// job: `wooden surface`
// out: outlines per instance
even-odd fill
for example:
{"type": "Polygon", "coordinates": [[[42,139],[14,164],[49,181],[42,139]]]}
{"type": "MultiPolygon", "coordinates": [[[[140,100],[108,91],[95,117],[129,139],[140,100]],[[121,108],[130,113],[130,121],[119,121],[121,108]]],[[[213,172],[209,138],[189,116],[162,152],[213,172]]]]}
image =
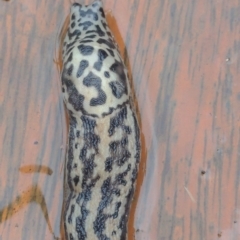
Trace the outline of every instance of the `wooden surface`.
{"type": "MultiPolygon", "coordinates": [[[[131,214],[129,239],[146,240],[240,240],[240,234],[240,86],[240,2],[236,0],[163,0],[119,1],[103,0],[104,8],[108,13],[108,20],[127,63],[133,82],[141,118],[142,140],[143,151],[137,192],[131,214]]],[[[61,238],[60,224],[63,184],[63,169],[67,126],[61,94],[60,79],[57,67],[58,36],[69,11],[70,2],[66,0],[49,1],[31,0],[0,1],[0,194],[0,240],[16,239],[23,240],[48,240],[61,238]]]]}

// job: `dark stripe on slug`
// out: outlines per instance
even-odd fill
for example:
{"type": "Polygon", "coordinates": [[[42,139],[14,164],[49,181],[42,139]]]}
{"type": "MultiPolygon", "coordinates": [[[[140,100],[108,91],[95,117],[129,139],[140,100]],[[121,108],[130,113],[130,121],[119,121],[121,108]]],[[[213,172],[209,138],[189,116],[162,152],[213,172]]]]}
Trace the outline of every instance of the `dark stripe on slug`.
{"type": "Polygon", "coordinates": [[[112,38],[112,36],[111,32],[107,31],[107,35],[112,38]]]}
{"type": "Polygon", "coordinates": [[[72,32],[68,31],[68,35],[70,40],[71,40],[71,38],[76,36],[77,37],[81,35],[81,31],[77,29],[75,30],[73,31],[75,32],[70,33],[72,32]]]}
{"type": "Polygon", "coordinates": [[[74,214],[75,206],[73,205],[71,205],[71,209],[70,214],[68,217],[68,223],[72,223],[72,215],[74,214]]]}
{"type": "Polygon", "coordinates": [[[97,43],[102,44],[104,44],[110,48],[115,49],[115,45],[114,44],[110,39],[108,40],[100,38],[100,39],[97,40],[97,43]]]}
{"type": "Polygon", "coordinates": [[[108,28],[108,27],[105,21],[102,20],[101,22],[105,30],[108,28]]]}
{"type": "Polygon", "coordinates": [[[66,48],[67,52],[70,48],[73,49],[71,47],[75,44],[74,40],[72,43],[67,44],[66,48]]]}
{"type": "Polygon", "coordinates": [[[106,221],[109,217],[109,215],[104,213],[104,210],[111,202],[112,197],[111,196],[114,192],[113,183],[112,185],[111,179],[109,176],[103,183],[101,188],[102,198],[100,202],[98,207],[97,214],[96,218],[93,223],[94,233],[97,235],[98,239],[110,239],[103,233],[106,227],[106,221]]]}
{"type": "Polygon", "coordinates": [[[136,153],[134,157],[135,157],[137,163],[141,162],[140,161],[141,144],[141,139],[139,126],[137,120],[137,119],[134,113],[132,113],[132,116],[134,120],[134,125],[135,141],[136,149],[136,153]]]}
{"type": "Polygon", "coordinates": [[[67,47],[67,52],[65,53],[66,57],[71,51],[72,53],[72,49],[75,47],[73,45],[72,47],[68,49],[67,47]]]}
{"type": "Polygon", "coordinates": [[[115,211],[113,215],[113,219],[117,218],[118,217],[119,209],[121,205],[121,202],[117,202],[115,206],[115,211]]]}
{"type": "Polygon", "coordinates": [[[86,215],[87,217],[87,211],[85,207],[86,206],[82,206],[81,208],[81,212],[85,213],[84,212],[86,213],[86,214],[83,215],[85,215],[83,219],[83,217],[77,217],[76,220],[76,231],[78,235],[78,239],[85,240],[87,236],[87,234],[85,230],[85,223],[86,215]]]}
{"type": "Polygon", "coordinates": [[[120,228],[122,231],[122,233],[120,237],[120,240],[125,240],[126,238],[127,229],[128,217],[129,212],[132,198],[133,198],[134,190],[134,186],[132,185],[130,189],[126,198],[127,198],[125,206],[124,205],[125,212],[122,214],[119,226],[117,227],[120,228]]]}
{"type": "Polygon", "coordinates": [[[83,38],[84,39],[88,38],[92,39],[96,37],[98,35],[88,35],[83,38]]]}
{"type": "Polygon", "coordinates": [[[96,27],[96,30],[90,30],[86,32],[86,34],[93,33],[97,33],[97,35],[101,37],[104,36],[105,36],[105,34],[98,25],[94,26],[96,27]]]}
{"type": "Polygon", "coordinates": [[[83,168],[82,183],[82,188],[86,188],[86,182],[92,177],[94,169],[97,166],[94,161],[95,160],[95,156],[98,152],[98,146],[100,142],[100,138],[95,132],[96,122],[95,120],[83,115],[81,118],[83,126],[84,131],[83,134],[84,144],[80,152],[80,154],[79,158],[83,164],[83,168]],[[87,159],[87,155],[88,151],[92,151],[89,157],[87,159]]]}
{"type": "Polygon", "coordinates": [[[81,40],[81,43],[88,43],[95,42],[91,39],[86,39],[88,40],[81,40]]]}
{"type": "Polygon", "coordinates": [[[129,104],[129,100],[126,101],[122,104],[117,105],[115,108],[110,107],[108,111],[109,112],[104,112],[102,113],[102,117],[104,117],[113,113],[113,111],[118,110],[116,109],[121,109],[122,108],[128,104],[129,104]]]}
{"type": "Polygon", "coordinates": [[[70,119],[69,136],[69,145],[67,153],[67,171],[68,169],[67,179],[69,186],[70,189],[73,190],[73,187],[70,174],[71,167],[74,157],[74,155],[73,150],[74,152],[73,146],[75,137],[74,134],[75,125],[74,122],[74,117],[71,117],[70,119]]]}
{"type": "Polygon", "coordinates": [[[107,51],[112,55],[110,56],[114,57],[114,53],[111,49],[107,48],[107,51]]]}
{"type": "Polygon", "coordinates": [[[67,62],[73,61],[72,60],[73,54],[72,51],[67,60],[67,62]]]}

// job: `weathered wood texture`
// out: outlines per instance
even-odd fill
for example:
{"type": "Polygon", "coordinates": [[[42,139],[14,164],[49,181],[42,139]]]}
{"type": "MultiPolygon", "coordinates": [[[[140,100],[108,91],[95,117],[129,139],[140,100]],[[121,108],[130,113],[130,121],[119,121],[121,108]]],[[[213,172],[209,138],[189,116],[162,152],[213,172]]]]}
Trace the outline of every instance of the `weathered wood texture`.
{"type": "MultiPolygon", "coordinates": [[[[138,189],[131,215],[129,239],[145,240],[240,240],[240,234],[240,91],[240,0],[145,0],[137,1],[103,0],[105,10],[110,10],[108,20],[128,64],[133,81],[141,118],[143,152],[138,189]]],[[[11,0],[0,2],[0,193],[0,240],[16,239],[29,240],[54,239],[54,235],[60,238],[60,221],[62,200],[64,151],[66,143],[66,122],[62,100],[56,53],[58,37],[62,25],[69,11],[70,2],[66,0],[48,1],[11,0]]]]}

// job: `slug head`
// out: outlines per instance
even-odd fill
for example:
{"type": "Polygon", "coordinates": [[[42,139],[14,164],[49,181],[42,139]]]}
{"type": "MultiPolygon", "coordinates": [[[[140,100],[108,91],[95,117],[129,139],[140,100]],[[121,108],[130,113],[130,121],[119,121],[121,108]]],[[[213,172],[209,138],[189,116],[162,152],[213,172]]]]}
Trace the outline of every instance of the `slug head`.
{"type": "Polygon", "coordinates": [[[76,24],[81,22],[90,21],[97,21],[100,19],[105,17],[103,9],[102,1],[97,0],[92,3],[92,4],[84,6],[78,3],[74,3],[71,7],[71,11],[70,16],[71,21],[75,21],[76,24]]]}

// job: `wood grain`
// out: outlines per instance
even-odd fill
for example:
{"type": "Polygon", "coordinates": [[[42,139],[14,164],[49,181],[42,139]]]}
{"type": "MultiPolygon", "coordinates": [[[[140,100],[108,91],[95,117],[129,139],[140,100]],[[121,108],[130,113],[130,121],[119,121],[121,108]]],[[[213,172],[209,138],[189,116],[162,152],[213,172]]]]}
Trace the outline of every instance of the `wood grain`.
{"type": "MultiPolygon", "coordinates": [[[[141,119],[142,139],[143,151],[137,191],[131,213],[129,239],[145,240],[240,240],[240,234],[240,91],[240,4],[239,0],[145,0],[137,1],[103,0],[105,10],[108,14],[108,21],[123,54],[132,79],[141,119]]],[[[47,1],[11,0],[0,2],[0,199],[0,240],[17,239],[32,239],[36,240],[61,238],[60,223],[63,186],[63,169],[67,130],[67,126],[61,94],[60,77],[57,66],[58,38],[62,26],[69,12],[70,0],[47,1]]]]}

